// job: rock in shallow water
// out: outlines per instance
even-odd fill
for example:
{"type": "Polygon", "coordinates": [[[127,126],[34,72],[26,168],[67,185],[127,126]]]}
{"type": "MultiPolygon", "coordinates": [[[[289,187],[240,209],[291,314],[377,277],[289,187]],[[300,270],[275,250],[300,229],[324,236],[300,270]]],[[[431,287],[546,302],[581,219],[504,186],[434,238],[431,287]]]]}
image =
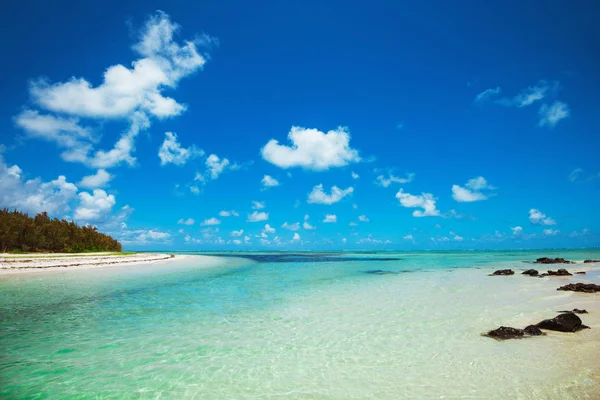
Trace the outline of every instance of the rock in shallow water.
{"type": "Polygon", "coordinates": [[[583,261],[585,262],[583,263],[593,263],[600,262],[600,260],[588,259],[583,261]]]}
{"type": "Polygon", "coordinates": [[[566,310],[562,311],[558,311],[558,312],[563,313],[569,313],[582,314],[586,314],[588,313],[587,310],[583,309],[578,309],[576,308],[570,311],[566,310]]]}
{"type": "Polygon", "coordinates": [[[381,270],[367,270],[369,271],[365,271],[365,273],[370,274],[380,275],[393,274],[397,274],[397,272],[381,270]]]}
{"type": "Polygon", "coordinates": [[[547,276],[569,276],[573,275],[566,270],[567,269],[559,269],[556,271],[548,270],[546,274],[543,275],[547,276]]]}
{"type": "Polygon", "coordinates": [[[545,335],[545,333],[540,330],[537,326],[533,325],[530,325],[523,329],[523,331],[527,334],[532,336],[536,336],[545,335]]]}
{"type": "Polygon", "coordinates": [[[520,329],[509,327],[502,326],[494,330],[488,332],[485,336],[488,336],[500,340],[512,339],[517,338],[522,338],[525,334],[524,330],[520,329]]]}
{"type": "Polygon", "coordinates": [[[561,314],[552,319],[543,320],[535,326],[541,329],[551,330],[563,332],[576,332],[583,329],[590,328],[582,324],[582,320],[578,316],[573,313],[564,313],[566,314],[561,314]]]}
{"type": "Polygon", "coordinates": [[[554,259],[546,257],[541,257],[543,258],[538,258],[535,263],[548,264],[552,264],[563,263],[570,264],[574,263],[574,262],[567,260],[563,258],[554,258],[554,259]]]}
{"type": "Polygon", "coordinates": [[[536,276],[540,273],[537,270],[533,269],[529,269],[522,272],[522,274],[532,276],[536,276]]]}
{"type": "Polygon", "coordinates": [[[557,290],[566,291],[570,291],[590,293],[600,292],[600,285],[594,284],[576,283],[572,283],[567,285],[559,287],[557,290]]]}
{"type": "Polygon", "coordinates": [[[508,275],[513,275],[514,273],[515,272],[510,269],[505,269],[501,270],[498,270],[488,276],[508,275]]]}

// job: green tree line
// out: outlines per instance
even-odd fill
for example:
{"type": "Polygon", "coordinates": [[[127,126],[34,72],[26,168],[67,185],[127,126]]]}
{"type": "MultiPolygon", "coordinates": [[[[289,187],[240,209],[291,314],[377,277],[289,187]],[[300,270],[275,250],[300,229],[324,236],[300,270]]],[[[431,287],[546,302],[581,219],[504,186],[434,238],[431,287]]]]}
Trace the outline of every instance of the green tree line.
{"type": "Polygon", "coordinates": [[[82,252],[101,251],[122,252],[122,246],[117,240],[108,235],[98,232],[97,227],[85,226],[80,226],[75,223],[64,220],[51,219],[45,211],[33,217],[16,210],[10,211],[6,208],[0,210],[0,252],[22,251],[27,252],[82,252]]]}

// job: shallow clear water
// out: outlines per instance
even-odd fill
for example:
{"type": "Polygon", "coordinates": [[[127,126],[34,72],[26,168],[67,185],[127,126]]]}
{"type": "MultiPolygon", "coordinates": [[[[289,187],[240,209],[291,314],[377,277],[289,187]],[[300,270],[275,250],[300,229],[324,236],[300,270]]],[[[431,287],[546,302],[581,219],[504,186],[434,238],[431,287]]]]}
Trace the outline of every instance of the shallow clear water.
{"type": "MultiPolygon", "coordinates": [[[[487,277],[493,268],[530,268],[529,261],[542,256],[560,256],[570,259],[600,258],[600,250],[506,252],[313,253],[293,254],[263,253],[234,254],[236,258],[187,259],[159,264],[3,277],[0,281],[0,396],[7,398],[86,398],[90,397],[235,399],[250,398],[345,399],[451,398],[596,398],[600,386],[598,296],[555,291],[557,285],[576,280],[599,282],[595,273],[569,278],[487,277]],[[591,311],[583,320],[593,329],[574,334],[553,333],[545,337],[498,343],[479,334],[502,325],[522,327],[556,315],[556,310],[577,307],[591,311]],[[396,272],[383,275],[365,273],[374,270],[396,272]]],[[[566,266],[575,270],[588,269],[590,265],[566,266]]]]}

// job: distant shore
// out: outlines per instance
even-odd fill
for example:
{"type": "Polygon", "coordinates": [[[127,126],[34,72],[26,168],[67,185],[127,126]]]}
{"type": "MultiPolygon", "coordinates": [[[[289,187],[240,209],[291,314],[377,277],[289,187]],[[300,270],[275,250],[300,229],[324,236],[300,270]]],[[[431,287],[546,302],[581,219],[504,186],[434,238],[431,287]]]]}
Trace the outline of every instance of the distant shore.
{"type": "Polygon", "coordinates": [[[185,258],[187,256],[162,253],[118,253],[103,252],[99,253],[44,253],[16,254],[0,253],[0,275],[34,272],[51,271],[71,269],[75,270],[93,268],[112,267],[116,267],[133,264],[151,263],[185,258]]]}

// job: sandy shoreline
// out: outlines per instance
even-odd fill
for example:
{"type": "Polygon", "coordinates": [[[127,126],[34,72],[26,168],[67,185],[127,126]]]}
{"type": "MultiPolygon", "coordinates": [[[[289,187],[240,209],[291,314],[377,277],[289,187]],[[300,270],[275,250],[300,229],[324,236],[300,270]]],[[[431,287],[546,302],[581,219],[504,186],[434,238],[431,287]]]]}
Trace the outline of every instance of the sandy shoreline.
{"type": "Polygon", "coordinates": [[[135,265],[184,259],[187,256],[162,253],[139,253],[122,255],[109,253],[58,254],[40,254],[25,255],[0,254],[0,275],[52,271],[79,270],[92,268],[117,267],[131,265],[135,265]]]}

